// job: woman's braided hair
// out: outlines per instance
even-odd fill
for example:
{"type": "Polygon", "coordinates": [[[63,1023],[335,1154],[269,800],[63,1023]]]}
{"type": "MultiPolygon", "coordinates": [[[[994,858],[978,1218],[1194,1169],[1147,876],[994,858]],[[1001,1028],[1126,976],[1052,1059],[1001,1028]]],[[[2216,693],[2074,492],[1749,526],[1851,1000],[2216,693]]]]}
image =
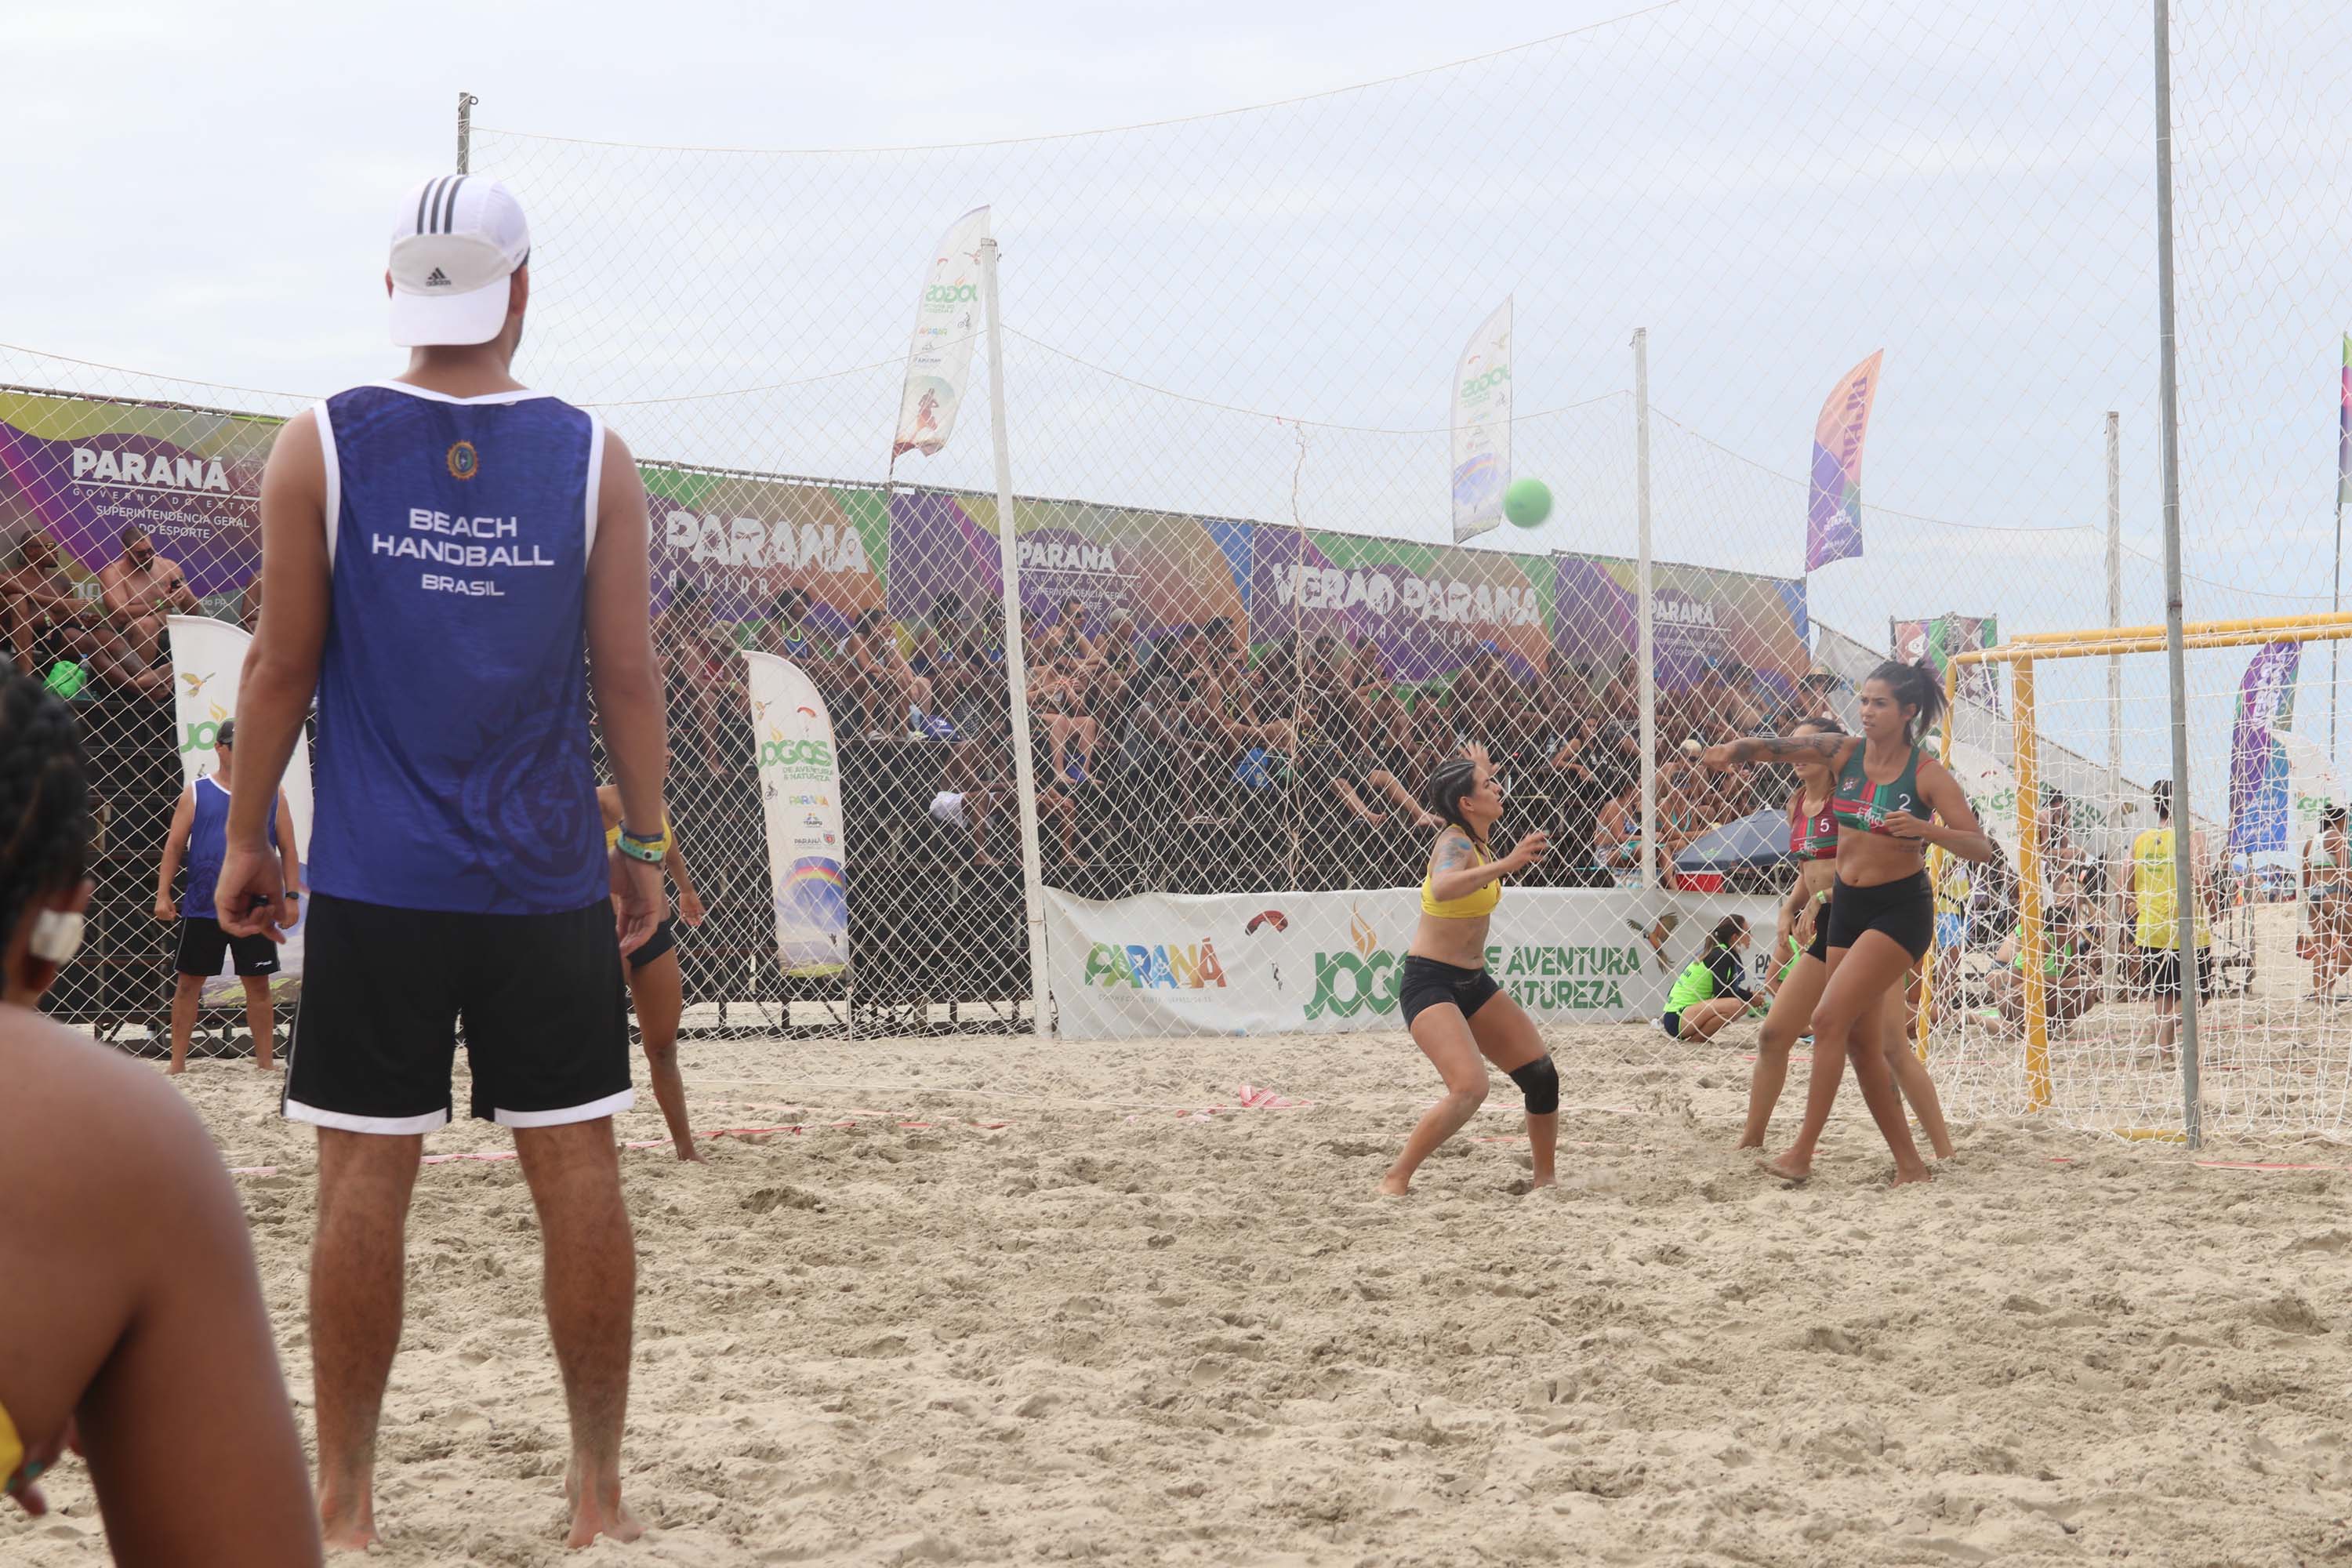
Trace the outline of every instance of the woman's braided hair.
{"type": "Polygon", "coordinates": [[[39,682],[0,658],[0,940],[9,933],[34,898],[73,885],[83,876],[91,828],[88,780],[78,724],[69,708],[39,682]]]}

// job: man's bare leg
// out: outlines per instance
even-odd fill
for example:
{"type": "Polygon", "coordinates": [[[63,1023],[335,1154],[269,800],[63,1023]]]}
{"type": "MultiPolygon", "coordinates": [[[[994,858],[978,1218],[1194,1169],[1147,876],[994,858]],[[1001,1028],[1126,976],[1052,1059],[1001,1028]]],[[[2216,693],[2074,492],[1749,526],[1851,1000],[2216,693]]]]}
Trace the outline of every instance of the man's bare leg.
{"type": "Polygon", "coordinates": [[[675,948],[646,964],[628,970],[628,986],[656,1097],[680,1161],[701,1162],[690,1126],[685,1091],[677,1056],[678,1029],[682,1013],[682,970],[675,948]]]}
{"type": "Polygon", "coordinates": [[[184,1072],[194,1028],[198,1015],[204,976],[177,974],[175,980],[171,1016],[171,1054],[166,1074],[176,1076],[184,1072]]]}
{"type": "Polygon", "coordinates": [[[330,1550],[363,1550],[377,1538],[373,1517],[373,1470],[383,1396],[402,1327],[405,1217],[422,1150],[422,1135],[380,1135],[322,1128],[319,1131],[319,1205],[311,1263],[310,1315],[317,1423],[320,1514],[323,1537],[330,1550]]]}
{"type": "Polygon", "coordinates": [[[626,1510],[621,1500],[620,1451],[628,1386],[635,1276],[633,1235],[623,1199],[610,1117],[564,1125],[515,1130],[516,1147],[537,1209],[542,1235],[544,1303],[567,1400],[572,1445],[565,1485],[572,1516],[566,1544],[578,1548],[603,1537],[625,1542],[641,1537],[644,1528],[626,1510]]]}
{"type": "Polygon", "coordinates": [[[268,976],[257,975],[242,977],[249,1030],[253,1039],[256,1068],[263,1071],[274,1070],[274,1012],[268,976]]]}

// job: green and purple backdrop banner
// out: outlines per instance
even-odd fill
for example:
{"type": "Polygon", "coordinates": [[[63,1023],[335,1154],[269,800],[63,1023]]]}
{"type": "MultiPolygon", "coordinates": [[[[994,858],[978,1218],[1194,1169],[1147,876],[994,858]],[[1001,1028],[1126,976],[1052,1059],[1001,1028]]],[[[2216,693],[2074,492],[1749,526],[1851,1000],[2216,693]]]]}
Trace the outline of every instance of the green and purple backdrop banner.
{"type": "MultiPolygon", "coordinates": [[[[1490,645],[1523,675],[1563,658],[1595,671],[1612,670],[1635,648],[1634,563],[1601,556],[1522,554],[1114,506],[1020,498],[1013,506],[1024,610],[1042,625],[1078,600],[1091,633],[1125,610],[1142,637],[1223,619],[1260,645],[1322,636],[1373,641],[1395,679],[1444,681],[1490,645]]],[[[686,598],[736,626],[765,619],[782,589],[805,592],[816,627],[838,633],[858,614],[879,607],[902,629],[926,622],[951,595],[966,606],[994,605],[1002,595],[992,496],[851,485],[645,463],[656,609],[686,598]]],[[[239,591],[258,566],[258,477],[278,422],[217,410],[102,402],[42,393],[0,392],[0,556],[36,529],[58,542],[79,574],[115,559],[123,525],[139,521],[203,595],[239,591]]],[[[1659,679],[1674,690],[1737,664],[1784,690],[1802,676],[1810,655],[1802,582],[1661,563],[1654,569],[1659,679]]]]}

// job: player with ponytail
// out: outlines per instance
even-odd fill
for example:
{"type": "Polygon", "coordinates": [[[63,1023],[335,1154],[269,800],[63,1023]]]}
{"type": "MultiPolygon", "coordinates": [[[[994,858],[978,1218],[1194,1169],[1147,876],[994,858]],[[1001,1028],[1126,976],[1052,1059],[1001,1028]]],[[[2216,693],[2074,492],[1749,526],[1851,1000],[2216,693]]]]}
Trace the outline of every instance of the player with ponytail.
{"type": "MultiPolygon", "coordinates": [[[[1929,1173],[1912,1141],[1893,1066],[1876,1028],[1887,990],[1900,984],[1933,942],[1934,895],[1923,864],[1930,844],[1971,861],[1989,860],[1994,852],[1956,779],[1918,743],[1943,709],[1942,690],[1932,671],[1890,659],[1875,668],[1857,690],[1861,735],[1825,733],[1751,738],[1711,747],[1701,759],[1712,769],[1757,761],[1825,763],[1832,771],[1831,810],[1837,823],[1836,873],[1822,947],[1827,972],[1812,1013],[1815,1057],[1803,1125],[1791,1147],[1764,1168],[1789,1180],[1805,1180],[1850,1056],[1866,1103],[1895,1156],[1896,1184],[1927,1179],[1929,1173]]],[[[1914,1100],[1932,1135],[1941,1132],[1941,1115],[1930,1089],[1914,1100]]]]}
{"type": "Polygon", "coordinates": [[[1508,854],[1497,857],[1488,848],[1488,836],[1502,814],[1504,789],[1484,750],[1475,746],[1440,763],[1422,787],[1421,805],[1441,822],[1421,891],[1422,917],[1401,972],[1399,1000],[1412,1037],[1440,1072],[1447,1092],[1420,1120],[1381,1185],[1386,1194],[1402,1196],[1420,1164],[1467,1122],[1486,1099],[1490,1060],[1520,1088],[1525,1100],[1535,1187],[1553,1184],[1559,1095],[1558,1073],[1533,1022],[1486,971],[1485,954],[1491,917],[1506,878],[1534,865],[1548,852],[1548,837],[1539,830],[1522,835],[1508,854]]]}

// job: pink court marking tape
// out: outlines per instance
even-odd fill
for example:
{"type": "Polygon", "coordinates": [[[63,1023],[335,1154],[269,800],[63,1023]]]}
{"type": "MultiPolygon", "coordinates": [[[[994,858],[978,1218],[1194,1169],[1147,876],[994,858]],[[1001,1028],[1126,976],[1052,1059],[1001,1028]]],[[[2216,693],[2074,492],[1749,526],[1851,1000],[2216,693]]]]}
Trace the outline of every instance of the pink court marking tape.
{"type": "MultiPolygon", "coordinates": [[[[1176,1109],[1171,1113],[1179,1117],[1212,1116],[1246,1110],[1312,1110],[1312,1102],[1290,1100],[1272,1090],[1243,1083],[1238,1089],[1236,1106],[1217,1104],[1196,1109],[1176,1109]]],[[[696,1133],[697,1138],[748,1138],[851,1129],[864,1123],[855,1120],[712,1129],[696,1133]]],[[[982,1131],[997,1131],[1014,1125],[1007,1121],[940,1121],[893,1119],[888,1112],[859,1112],[867,1121],[883,1122],[901,1130],[923,1130],[963,1127],[982,1131]]],[[[497,1163],[517,1159],[516,1152],[510,1150],[474,1151],[425,1155],[420,1163],[427,1166],[461,1162],[497,1163]]],[[[231,1175],[270,1176],[280,1173],[278,1165],[230,1166],[231,1175]]],[[[622,1149],[639,1150],[668,1146],[668,1139],[623,1141],[622,1149]]],[[[741,1106],[740,1102],[723,1102],[747,1109],[793,1109],[786,1106],[741,1106]]],[[[1130,1123],[1140,1118],[1131,1113],[1124,1119],[1130,1123]]]]}

